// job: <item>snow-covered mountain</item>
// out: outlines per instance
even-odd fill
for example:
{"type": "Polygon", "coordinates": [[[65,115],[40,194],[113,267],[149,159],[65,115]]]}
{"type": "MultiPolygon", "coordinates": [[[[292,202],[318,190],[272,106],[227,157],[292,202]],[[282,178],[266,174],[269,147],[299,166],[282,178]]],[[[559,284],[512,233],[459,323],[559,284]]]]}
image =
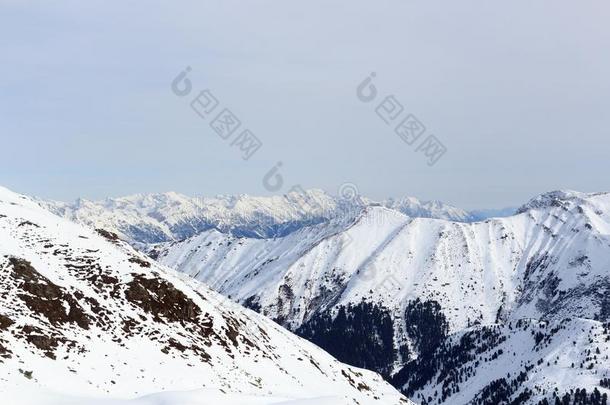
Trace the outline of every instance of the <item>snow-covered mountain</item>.
{"type": "Polygon", "coordinates": [[[165,268],[134,250],[111,232],[86,228],[58,217],[28,198],[0,188],[0,394],[3,403],[20,404],[219,404],[405,404],[409,402],[376,374],[342,364],[314,345],[292,334],[271,321],[224,298],[197,281],[165,268]]]}
{"type": "Polygon", "coordinates": [[[285,236],[305,226],[323,223],[342,221],[355,215],[364,207],[370,205],[386,206],[410,216],[447,219],[464,222],[476,218],[464,210],[436,201],[423,202],[411,197],[376,202],[363,197],[344,198],[332,196],[320,190],[298,190],[282,196],[256,197],[245,195],[208,198],[193,198],[176,193],[148,194],[108,199],[96,202],[80,199],[71,204],[53,201],[38,200],[42,206],[63,217],[96,228],[101,228],[114,232],[133,244],[152,243],[181,240],[211,229],[241,237],[268,238],[285,236]]]}
{"type": "MultiPolygon", "coordinates": [[[[402,369],[415,366],[413,362],[442,348],[469,330],[488,336],[487,328],[502,328],[500,341],[510,341],[523,360],[535,349],[523,334],[516,334],[507,326],[528,319],[549,324],[551,330],[569,319],[580,318],[589,321],[574,321],[564,335],[575,339],[582,335],[579,322],[587,322],[598,332],[610,318],[610,193],[589,194],[567,191],[543,194],[520,208],[515,216],[470,223],[427,218],[415,218],[382,206],[365,206],[353,220],[343,223],[324,223],[299,229],[281,238],[267,239],[240,238],[210,229],[184,241],[156,245],[150,252],[161,262],[195,278],[209,283],[213,289],[274,319],[329,351],[341,360],[397,377],[396,384],[413,393],[426,395],[442,386],[445,376],[434,379],[434,383],[412,385],[402,369]]],[[[579,388],[592,389],[594,380],[579,378],[581,372],[599,377],[608,377],[608,361],[586,373],[578,368],[564,370],[561,380],[550,376],[550,383],[560,391],[579,388]]],[[[591,345],[584,344],[564,354],[578,364],[591,345]]],[[[469,383],[477,393],[495,381],[483,378],[469,383]]],[[[552,350],[563,351],[570,341],[555,339],[549,346],[552,350]]],[[[526,390],[536,391],[532,383],[523,384],[510,397],[515,399],[526,390]]],[[[478,355],[487,352],[489,345],[477,342],[473,346],[478,355]]],[[[448,398],[430,400],[426,403],[460,403],[448,398]]],[[[430,367],[422,367],[417,373],[430,373],[430,367]]],[[[474,399],[463,393],[464,403],[474,399]]]]}

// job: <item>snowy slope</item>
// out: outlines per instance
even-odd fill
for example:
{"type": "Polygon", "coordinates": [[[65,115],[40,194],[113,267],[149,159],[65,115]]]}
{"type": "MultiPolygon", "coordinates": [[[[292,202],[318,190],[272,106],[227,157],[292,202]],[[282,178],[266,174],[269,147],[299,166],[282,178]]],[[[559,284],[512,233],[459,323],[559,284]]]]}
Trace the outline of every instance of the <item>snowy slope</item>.
{"type": "Polygon", "coordinates": [[[0,267],[2,288],[0,298],[0,395],[12,404],[31,403],[143,404],[206,403],[213,397],[218,404],[265,404],[278,403],[303,404],[398,404],[407,402],[376,374],[344,365],[310,343],[293,335],[265,318],[230,302],[198,282],[154,263],[108,232],[89,229],[62,219],[42,209],[30,199],[0,188],[0,267]]]}
{"type": "Polygon", "coordinates": [[[53,201],[38,200],[42,206],[63,217],[96,228],[102,228],[116,233],[131,243],[151,243],[184,239],[210,229],[214,229],[237,236],[260,238],[284,236],[305,226],[321,223],[335,222],[354,215],[363,207],[372,204],[385,206],[414,217],[427,217],[466,221],[472,220],[472,216],[465,211],[437,201],[423,202],[411,197],[376,202],[356,196],[350,200],[332,196],[320,190],[293,191],[285,196],[259,197],[245,195],[208,198],[192,198],[177,193],[149,194],[110,199],[96,202],[80,199],[71,204],[53,201]]]}

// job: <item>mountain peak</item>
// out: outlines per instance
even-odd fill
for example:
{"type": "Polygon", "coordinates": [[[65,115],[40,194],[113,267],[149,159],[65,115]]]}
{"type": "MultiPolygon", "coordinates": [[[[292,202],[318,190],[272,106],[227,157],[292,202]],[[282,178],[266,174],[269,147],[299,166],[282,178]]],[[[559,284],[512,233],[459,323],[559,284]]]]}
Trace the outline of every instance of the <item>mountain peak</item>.
{"type": "Polygon", "coordinates": [[[517,213],[522,213],[534,209],[541,209],[553,207],[566,207],[569,205],[581,205],[585,203],[586,199],[597,194],[591,193],[586,193],[570,190],[556,190],[543,193],[531,199],[517,210],[517,213]]]}

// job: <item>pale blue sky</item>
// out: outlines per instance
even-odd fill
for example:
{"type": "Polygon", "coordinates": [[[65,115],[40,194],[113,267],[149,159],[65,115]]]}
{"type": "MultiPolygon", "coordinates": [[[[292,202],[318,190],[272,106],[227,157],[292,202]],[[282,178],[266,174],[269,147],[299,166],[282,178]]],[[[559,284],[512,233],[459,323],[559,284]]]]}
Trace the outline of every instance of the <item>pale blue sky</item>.
{"type": "Polygon", "coordinates": [[[356,183],[363,194],[373,197],[412,195],[424,199],[439,199],[467,208],[518,205],[537,193],[559,188],[593,191],[609,190],[610,150],[610,4],[606,1],[419,1],[393,0],[308,1],[204,0],[196,2],[122,1],[0,1],[0,184],[23,193],[67,201],[81,196],[93,199],[142,192],[175,191],[196,195],[245,193],[267,194],[260,179],[277,161],[283,161],[284,192],[294,183],[335,192],[342,182],[356,183]],[[195,90],[208,88],[263,141],[263,148],[247,162],[189,108],[189,103],[170,92],[170,81],[187,65],[192,67],[191,79],[195,90]],[[424,156],[405,144],[375,115],[374,107],[356,99],[356,86],[372,71],[377,73],[375,84],[382,95],[392,94],[447,146],[448,152],[434,167],[427,166],[424,156]]]}

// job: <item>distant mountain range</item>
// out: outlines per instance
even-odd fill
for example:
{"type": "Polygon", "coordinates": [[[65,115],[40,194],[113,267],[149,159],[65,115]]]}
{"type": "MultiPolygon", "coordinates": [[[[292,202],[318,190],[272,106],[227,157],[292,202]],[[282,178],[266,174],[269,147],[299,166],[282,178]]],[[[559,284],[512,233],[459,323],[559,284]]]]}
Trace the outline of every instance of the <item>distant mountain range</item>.
{"type": "Polygon", "coordinates": [[[436,201],[424,202],[412,197],[377,202],[361,196],[355,196],[351,199],[332,196],[321,190],[304,190],[282,196],[256,197],[245,195],[208,198],[194,198],[172,192],[159,194],[146,194],[95,201],[80,199],[73,203],[39,200],[41,205],[62,217],[97,228],[102,228],[116,233],[132,243],[154,243],[181,240],[212,229],[238,237],[261,238],[283,237],[303,227],[352,218],[364,207],[374,205],[387,207],[412,217],[436,218],[462,222],[471,222],[498,215],[503,216],[513,214],[515,209],[467,211],[436,201]]]}

